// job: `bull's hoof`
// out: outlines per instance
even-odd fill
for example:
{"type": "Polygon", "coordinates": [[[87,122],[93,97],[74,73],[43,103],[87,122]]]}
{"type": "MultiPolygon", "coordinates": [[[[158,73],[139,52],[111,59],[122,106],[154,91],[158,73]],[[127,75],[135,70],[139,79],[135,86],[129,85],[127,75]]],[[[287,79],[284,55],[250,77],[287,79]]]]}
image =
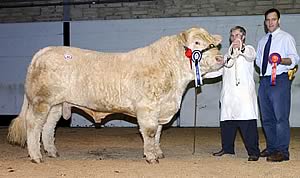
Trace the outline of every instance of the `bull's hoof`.
{"type": "Polygon", "coordinates": [[[159,160],[158,159],[154,159],[152,160],[146,160],[148,164],[158,164],[159,162],[159,160]]]}
{"type": "Polygon", "coordinates": [[[58,152],[52,153],[47,152],[47,156],[51,158],[56,158],[60,156],[58,152]]]}
{"type": "Polygon", "coordinates": [[[163,154],[158,154],[158,159],[162,159],[165,158],[164,154],[162,153],[163,154]]]}
{"type": "Polygon", "coordinates": [[[44,162],[43,159],[39,158],[35,159],[31,159],[31,162],[33,163],[40,164],[38,163],[43,163],[44,162]]]}
{"type": "Polygon", "coordinates": [[[51,152],[53,153],[49,152],[46,151],[48,157],[53,158],[55,158],[59,157],[59,156],[58,152],[51,152]]]}

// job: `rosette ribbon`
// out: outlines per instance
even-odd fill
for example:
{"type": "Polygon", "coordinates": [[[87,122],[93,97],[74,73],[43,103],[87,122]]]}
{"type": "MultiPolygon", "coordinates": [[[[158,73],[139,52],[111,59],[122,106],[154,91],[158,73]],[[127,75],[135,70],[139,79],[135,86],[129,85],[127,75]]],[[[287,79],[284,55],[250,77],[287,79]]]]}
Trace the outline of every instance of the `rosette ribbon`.
{"type": "Polygon", "coordinates": [[[269,58],[269,62],[272,66],[272,70],[270,82],[270,85],[275,86],[276,84],[276,75],[277,65],[281,63],[281,58],[280,54],[276,53],[271,53],[273,54],[270,54],[269,58]]]}
{"type": "Polygon", "coordinates": [[[195,82],[195,87],[200,87],[201,84],[202,86],[202,80],[200,66],[200,62],[202,58],[202,54],[200,50],[196,50],[192,51],[192,50],[186,47],[185,46],[186,51],[185,52],[186,58],[187,56],[190,60],[189,59],[190,63],[191,70],[192,68],[193,63],[194,65],[195,82]]]}
{"type": "Polygon", "coordinates": [[[201,84],[202,86],[202,80],[200,66],[200,62],[202,58],[202,54],[200,50],[194,50],[192,54],[192,60],[195,66],[195,71],[194,69],[195,77],[195,85],[196,87],[200,87],[201,84]]]}
{"type": "Polygon", "coordinates": [[[210,44],[208,47],[202,50],[193,50],[193,51],[189,48],[185,46],[184,45],[185,51],[185,56],[189,58],[191,70],[192,68],[193,63],[194,65],[195,83],[195,87],[200,87],[203,83],[202,84],[202,79],[200,67],[200,62],[202,58],[202,54],[207,51],[213,48],[214,48],[218,47],[213,44],[210,44]]]}

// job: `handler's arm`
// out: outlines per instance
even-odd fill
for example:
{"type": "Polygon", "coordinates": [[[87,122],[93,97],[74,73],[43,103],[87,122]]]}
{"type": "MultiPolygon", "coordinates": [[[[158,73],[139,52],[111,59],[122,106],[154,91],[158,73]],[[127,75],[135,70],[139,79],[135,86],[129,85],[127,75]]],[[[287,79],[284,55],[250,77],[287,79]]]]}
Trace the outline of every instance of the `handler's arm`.
{"type": "Polygon", "coordinates": [[[255,60],[256,56],[256,54],[255,50],[252,46],[248,45],[246,45],[244,49],[245,50],[240,51],[242,52],[241,55],[243,55],[247,61],[251,62],[255,60]]]}
{"type": "Polygon", "coordinates": [[[299,55],[297,53],[296,47],[296,43],[293,37],[292,36],[288,36],[284,42],[283,41],[283,45],[285,49],[286,53],[281,60],[282,60],[280,64],[288,66],[289,69],[293,69],[299,62],[299,55]]]}
{"type": "Polygon", "coordinates": [[[292,60],[289,58],[281,58],[281,60],[280,64],[285,65],[291,65],[292,64],[292,60]]]}

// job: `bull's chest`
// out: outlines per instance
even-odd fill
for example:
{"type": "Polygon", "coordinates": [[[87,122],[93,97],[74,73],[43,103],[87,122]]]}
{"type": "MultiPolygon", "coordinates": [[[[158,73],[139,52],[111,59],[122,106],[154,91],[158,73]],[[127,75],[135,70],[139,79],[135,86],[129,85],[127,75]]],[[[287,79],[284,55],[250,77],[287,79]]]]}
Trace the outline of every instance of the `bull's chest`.
{"type": "Polygon", "coordinates": [[[160,114],[158,120],[159,120],[159,124],[165,124],[169,122],[178,111],[180,108],[181,101],[182,97],[182,94],[179,94],[179,93],[171,97],[167,98],[161,102],[160,107],[160,114]]]}

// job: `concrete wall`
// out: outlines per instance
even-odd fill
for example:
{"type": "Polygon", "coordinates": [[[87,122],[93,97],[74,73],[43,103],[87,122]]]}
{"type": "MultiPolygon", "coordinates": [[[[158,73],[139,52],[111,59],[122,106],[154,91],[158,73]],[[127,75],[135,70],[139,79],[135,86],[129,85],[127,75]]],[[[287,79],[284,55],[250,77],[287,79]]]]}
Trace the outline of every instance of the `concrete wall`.
{"type": "Polygon", "coordinates": [[[20,22],[55,21],[62,21],[67,16],[71,21],[86,20],[101,20],[124,19],[162,18],[173,17],[196,17],[229,16],[252,15],[256,15],[263,14],[265,10],[271,7],[276,7],[284,14],[295,14],[300,13],[300,0],[225,0],[227,1],[219,0],[155,0],[135,1],[123,0],[123,2],[117,2],[114,0],[108,0],[94,1],[95,3],[83,4],[86,3],[91,2],[91,0],[69,0],[25,1],[19,4],[18,1],[4,1],[0,2],[0,23],[20,22]],[[67,3],[76,4],[64,7],[60,4],[67,3]],[[28,7],[19,7],[21,6],[30,6],[28,7]]]}
{"type": "Polygon", "coordinates": [[[0,104],[0,115],[14,115],[18,113],[23,102],[24,88],[24,82],[28,64],[30,63],[32,56],[37,50],[43,47],[51,45],[62,45],[62,27],[61,22],[54,22],[50,23],[46,22],[40,23],[22,23],[4,24],[0,24],[1,33],[0,34],[0,104]]]}

